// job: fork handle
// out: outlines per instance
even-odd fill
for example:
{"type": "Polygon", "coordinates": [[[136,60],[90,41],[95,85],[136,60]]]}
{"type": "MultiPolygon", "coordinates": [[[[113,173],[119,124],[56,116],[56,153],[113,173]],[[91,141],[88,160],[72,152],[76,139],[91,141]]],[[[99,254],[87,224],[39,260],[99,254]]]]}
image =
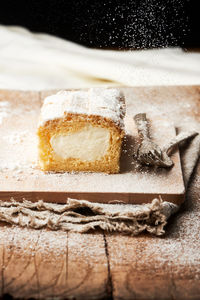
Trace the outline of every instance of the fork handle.
{"type": "Polygon", "coordinates": [[[146,117],[146,113],[139,113],[134,116],[134,120],[137,127],[138,132],[140,139],[144,140],[145,139],[149,139],[150,137],[149,130],[149,126],[148,121],[146,117]]]}

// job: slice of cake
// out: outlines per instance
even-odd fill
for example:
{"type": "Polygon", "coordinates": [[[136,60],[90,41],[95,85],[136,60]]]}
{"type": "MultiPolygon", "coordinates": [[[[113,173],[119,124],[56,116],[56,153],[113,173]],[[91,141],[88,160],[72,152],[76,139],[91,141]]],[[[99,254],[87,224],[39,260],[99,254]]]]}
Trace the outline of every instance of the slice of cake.
{"type": "Polygon", "coordinates": [[[93,88],[86,91],[62,91],[45,99],[42,107],[38,130],[39,144],[39,165],[42,170],[59,172],[68,171],[88,171],[95,172],[118,173],[120,169],[119,165],[122,141],[124,134],[124,128],[123,119],[125,112],[125,104],[123,95],[116,89],[93,88]]]}

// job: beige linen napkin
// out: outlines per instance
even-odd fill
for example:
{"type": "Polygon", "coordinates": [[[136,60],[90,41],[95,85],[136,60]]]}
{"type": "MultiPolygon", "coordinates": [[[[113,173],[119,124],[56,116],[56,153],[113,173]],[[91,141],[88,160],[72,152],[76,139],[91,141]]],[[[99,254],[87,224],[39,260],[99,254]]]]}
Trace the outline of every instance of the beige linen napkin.
{"type": "MultiPolygon", "coordinates": [[[[59,204],[44,203],[42,200],[35,203],[25,200],[21,203],[17,202],[13,199],[12,202],[6,202],[0,201],[0,220],[11,224],[38,229],[46,227],[53,230],[57,230],[61,229],[66,231],[85,232],[99,228],[108,231],[115,231],[135,235],[145,231],[156,235],[160,235],[164,234],[164,227],[167,223],[167,219],[174,213],[178,211],[179,206],[169,202],[164,202],[160,199],[152,199],[152,202],[148,204],[136,205],[118,203],[110,204],[90,203],[92,202],[81,200],[69,199],[65,205],[59,204]]],[[[191,140],[186,142],[180,147],[181,151],[181,160],[185,185],[187,187],[189,180],[197,162],[200,152],[200,137],[199,135],[191,140]]]]}

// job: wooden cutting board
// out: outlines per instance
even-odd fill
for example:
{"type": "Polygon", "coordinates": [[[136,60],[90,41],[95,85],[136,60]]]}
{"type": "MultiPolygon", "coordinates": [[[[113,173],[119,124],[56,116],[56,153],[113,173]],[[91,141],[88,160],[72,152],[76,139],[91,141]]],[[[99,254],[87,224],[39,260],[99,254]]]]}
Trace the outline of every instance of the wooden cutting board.
{"type": "Polygon", "coordinates": [[[151,103],[144,109],[141,104],[145,95],[137,96],[131,88],[123,88],[126,99],[127,112],[125,120],[127,135],[123,147],[121,162],[121,170],[120,174],[109,175],[100,173],[77,173],[71,174],[67,173],[61,174],[43,173],[37,166],[37,143],[36,132],[38,119],[42,102],[45,96],[53,93],[53,91],[39,92],[0,91],[0,142],[1,146],[0,151],[0,199],[4,200],[8,200],[12,197],[18,200],[25,198],[29,200],[34,201],[41,199],[45,201],[64,203],[68,197],[106,203],[110,201],[118,200],[128,203],[140,203],[149,202],[155,197],[161,196],[163,200],[180,203],[184,200],[184,186],[178,149],[173,153],[172,158],[175,164],[172,169],[154,169],[147,167],[141,167],[132,156],[137,143],[137,131],[134,124],[133,117],[137,112],[147,112],[147,116],[152,122],[152,137],[156,143],[162,146],[175,135],[175,130],[173,124],[168,121],[166,115],[157,109],[153,107],[151,103]]]}

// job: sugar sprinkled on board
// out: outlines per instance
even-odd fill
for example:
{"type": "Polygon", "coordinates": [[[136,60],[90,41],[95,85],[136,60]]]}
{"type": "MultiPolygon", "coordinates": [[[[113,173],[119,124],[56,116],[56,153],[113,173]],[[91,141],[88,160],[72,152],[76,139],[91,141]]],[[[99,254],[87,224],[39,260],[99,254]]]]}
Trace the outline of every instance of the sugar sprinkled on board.
{"type": "MultiPolygon", "coordinates": [[[[5,162],[3,157],[0,154],[0,170],[4,179],[4,184],[10,180],[14,184],[17,180],[17,188],[22,189],[28,176],[30,182],[36,189],[45,186],[45,190],[64,190],[66,185],[70,191],[76,191],[79,186],[85,192],[90,185],[91,192],[101,188],[102,184],[106,181],[106,187],[110,193],[115,188],[117,192],[125,192],[128,187],[128,183],[126,179],[134,183],[133,188],[139,188],[141,191],[143,185],[150,185],[153,193],[157,187],[155,181],[160,181],[165,174],[165,171],[157,171],[153,170],[149,171],[145,168],[141,168],[132,158],[135,144],[128,143],[128,140],[125,140],[122,156],[126,156],[131,167],[131,173],[124,178],[123,173],[128,171],[123,169],[121,174],[117,174],[120,184],[116,186],[115,181],[117,177],[113,175],[84,173],[85,174],[67,173],[60,173],[56,174],[52,173],[44,173],[37,168],[37,142],[35,138],[39,104],[35,113],[30,119],[29,115],[23,115],[26,119],[26,130],[24,130],[24,121],[20,123],[21,127],[17,133],[16,128],[10,129],[0,137],[2,139],[6,142],[5,148],[6,154],[9,159],[5,162]],[[15,156],[13,156],[13,151],[15,152],[15,156]]],[[[135,93],[131,96],[135,100],[132,102],[134,113],[142,107],[141,111],[145,105],[140,100],[135,93]]],[[[163,134],[159,121],[156,120],[158,136],[162,136],[163,134]]],[[[151,109],[157,113],[152,116],[159,115],[159,109],[152,108],[152,105],[146,105],[146,109],[151,109]]],[[[165,128],[171,126],[170,122],[166,121],[164,125],[165,128]]],[[[130,116],[134,114],[129,109],[130,102],[128,102],[128,112],[130,116]]],[[[174,187],[176,184],[170,184],[170,189],[174,187]]],[[[18,123],[18,119],[15,115],[14,117],[18,123]]],[[[16,109],[20,109],[19,104],[16,109]]],[[[21,109],[23,109],[23,105],[21,105],[21,109]]],[[[165,183],[169,183],[167,179],[165,183]]],[[[12,110],[15,110],[14,105],[12,110]]]]}
{"type": "Polygon", "coordinates": [[[20,131],[22,132],[16,131],[12,132],[12,133],[7,135],[2,138],[7,141],[9,142],[7,143],[14,145],[14,144],[18,144],[22,142],[26,139],[29,134],[30,133],[26,130],[24,131],[20,131]]]}
{"type": "Polygon", "coordinates": [[[3,120],[9,115],[10,111],[10,103],[7,101],[0,101],[0,124],[2,124],[3,120]]]}
{"type": "Polygon", "coordinates": [[[20,260],[25,259],[40,253],[46,261],[50,260],[51,262],[56,261],[62,261],[62,259],[66,257],[66,254],[68,251],[69,259],[73,257],[77,257],[77,259],[83,259],[89,262],[92,258],[98,263],[100,258],[105,257],[105,250],[104,245],[103,238],[101,234],[95,234],[96,238],[94,241],[93,236],[91,238],[86,234],[67,233],[62,231],[52,231],[44,229],[36,230],[28,228],[21,228],[13,225],[12,227],[4,226],[0,233],[0,246],[5,246],[7,255],[9,255],[9,252],[14,252],[20,256],[20,260]]]}

